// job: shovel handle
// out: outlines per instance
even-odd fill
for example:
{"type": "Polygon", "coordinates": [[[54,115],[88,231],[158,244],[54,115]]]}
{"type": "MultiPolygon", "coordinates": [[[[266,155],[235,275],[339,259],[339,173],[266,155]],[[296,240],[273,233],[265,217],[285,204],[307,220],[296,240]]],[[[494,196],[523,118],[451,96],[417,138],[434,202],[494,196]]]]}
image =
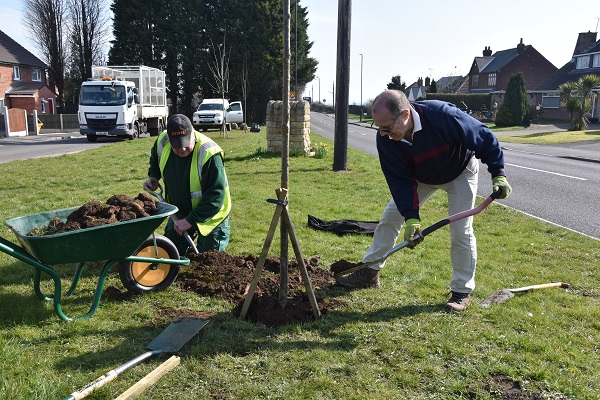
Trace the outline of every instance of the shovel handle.
{"type": "Polygon", "coordinates": [[[122,374],[128,369],[139,364],[152,356],[160,353],[160,351],[148,351],[112,370],[103,375],[82,388],[65,397],[63,400],[79,400],[86,397],[94,390],[103,386],[112,381],[122,374]]]}
{"type": "Polygon", "coordinates": [[[499,191],[494,192],[489,196],[478,206],[472,209],[461,212],[453,215],[430,226],[426,228],[421,232],[421,236],[424,237],[438,229],[451,223],[477,214],[481,212],[501,194],[501,190],[497,190],[499,191]]]}
{"type": "Polygon", "coordinates": [[[528,286],[519,288],[509,289],[508,290],[512,293],[516,293],[529,291],[553,287],[570,288],[570,284],[562,282],[553,282],[551,283],[541,284],[528,286]]]}
{"type": "MultiPolygon", "coordinates": [[[[428,227],[413,237],[413,241],[417,240],[418,245],[424,238],[426,236],[442,227],[454,222],[477,214],[482,211],[502,193],[499,189],[498,191],[494,192],[489,196],[478,206],[472,209],[455,214],[428,227]]],[[[387,252],[386,252],[382,258],[364,263],[360,263],[349,269],[334,274],[334,278],[346,275],[372,265],[380,263],[384,261],[392,254],[403,248],[408,246],[411,242],[407,241],[403,241],[403,242],[395,246],[387,252]]]]}
{"type": "MultiPolygon", "coordinates": [[[[158,184],[158,192],[151,190],[144,181],[143,189],[152,195],[156,197],[161,202],[165,202],[163,195],[163,189],[159,182],[158,184]]],[[[183,235],[186,240],[195,253],[198,254],[199,252],[195,244],[187,231],[183,231],[183,235]]],[[[172,213],[171,218],[174,222],[179,221],[172,213]]]]}

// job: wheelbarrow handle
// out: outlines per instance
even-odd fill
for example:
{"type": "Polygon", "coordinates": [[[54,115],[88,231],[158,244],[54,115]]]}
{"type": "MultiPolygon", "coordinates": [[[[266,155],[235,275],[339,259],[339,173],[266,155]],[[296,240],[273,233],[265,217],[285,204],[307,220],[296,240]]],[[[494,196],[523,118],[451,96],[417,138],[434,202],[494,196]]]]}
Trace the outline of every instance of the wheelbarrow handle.
{"type": "MultiPolygon", "coordinates": [[[[163,189],[159,182],[157,183],[158,187],[158,192],[151,190],[149,186],[144,181],[143,189],[149,193],[154,196],[161,202],[165,202],[163,195],[163,189]]],[[[183,234],[184,237],[190,246],[196,254],[200,254],[193,240],[187,231],[184,231],[183,234]]],[[[172,213],[171,218],[175,223],[178,219],[172,213]]]]}
{"type": "MultiPolygon", "coordinates": [[[[482,211],[501,194],[500,189],[489,196],[478,206],[472,209],[455,214],[428,227],[413,237],[413,241],[417,240],[415,246],[421,242],[424,238],[426,236],[442,227],[459,220],[472,216],[481,212],[482,211]]],[[[403,241],[384,254],[381,258],[371,261],[363,263],[360,263],[354,267],[334,274],[335,278],[346,275],[359,270],[385,261],[389,256],[403,248],[408,247],[411,241],[403,241]]]]}

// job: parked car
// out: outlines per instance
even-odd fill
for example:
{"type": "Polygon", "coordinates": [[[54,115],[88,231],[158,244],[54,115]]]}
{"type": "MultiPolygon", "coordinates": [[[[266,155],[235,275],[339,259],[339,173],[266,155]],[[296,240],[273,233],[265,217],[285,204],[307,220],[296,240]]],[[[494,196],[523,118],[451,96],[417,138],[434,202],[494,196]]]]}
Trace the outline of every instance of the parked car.
{"type": "Polygon", "coordinates": [[[241,102],[238,101],[230,103],[227,99],[204,99],[198,107],[197,111],[193,115],[192,122],[195,128],[205,131],[209,129],[220,129],[224,120],[226,125],[227,130],[231,130],[231,123],[241,124],[244,120],[241,102]]]}

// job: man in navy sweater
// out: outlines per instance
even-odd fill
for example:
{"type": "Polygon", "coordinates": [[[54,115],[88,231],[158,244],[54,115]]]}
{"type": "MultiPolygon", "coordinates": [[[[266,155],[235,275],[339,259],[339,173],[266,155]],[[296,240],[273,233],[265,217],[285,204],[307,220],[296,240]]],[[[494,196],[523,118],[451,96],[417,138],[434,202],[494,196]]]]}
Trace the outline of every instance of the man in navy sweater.
{"type": "MultiPolygon", "coordinates": [[[[479,159],[486,165],[491,177],[494,192],[500,190],[500,199],[506,198],[512,190],[505,177],[503,153],[498,141],[491,130],[484,124],[449,103],[433,100],[410,103],[402,91],[386,90],[377,96],[373,103],[372,112],[374,123],[378,126],[377,145],[381,167],[392,195],[391,199],[384,211],[374,234],[372,244],[363,258],[363,262],[369,262],[380,258],[395,245],[401,229],[405,225],[404,239],[414,247],[413,237],[421,231],[419,208],[438,188],[448,193],[448,214],[452,215],[473,208],[477,192],[479,159]]],[[[451,297],[445,306],[455,312],[464,311],[469,303],[471,293],[475,287],[475,275],[477,256],[476,240],[473,232],[472,216],[450,224],[452,275],[450,283],[451,297]]],[[[385,261],[337,279],[338,284],[348,287],[379,287],[379,270],[384,267],[385,261]]]]}

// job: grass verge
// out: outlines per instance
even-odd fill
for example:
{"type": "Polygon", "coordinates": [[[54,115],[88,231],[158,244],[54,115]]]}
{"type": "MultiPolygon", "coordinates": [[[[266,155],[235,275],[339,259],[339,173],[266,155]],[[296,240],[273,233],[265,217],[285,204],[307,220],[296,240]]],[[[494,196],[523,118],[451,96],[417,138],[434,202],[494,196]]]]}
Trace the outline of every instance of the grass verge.
{"type": "MultiPolygon", "coordinates": [[[[479,248],[477,288],[468,312],[453,315],[443,310],[451,274],[448,229],[440,229],[414,250],[402,251],[390,257],[382,275],[381,289],[348,290],[337,288],[316,288],[318,298],[335,297],[341,306],[315,322],[278,328],[259,327],[233,317],[231,304],[183,291],[176,284],[163,292],[132,297],[122,301],[103,298],[97,313],[88,320],[65,323],[56,318],[51,304],[41,302],[32,291],[33,267],[0,252],[0,399],[59,399],[145,351],[145,346],[167,326],[152,323],[160,308],[191,309],[216,313],[209,324],[181,350],[182,364],[139,397],[145,399],[179,398],[184,399],[363,399],[501,399],[518,392],[521,398],[594,399],[600,397],[599,352],[600,310],[600,252],[598,241],[534,219],[494,203],[474,219],[479,248]],[[561,280],[572,284],[572,289],[547,289],[515,296],[507,302],[484,309],[477,304],[496,290],[561,280]]],[[[142,189],[152,138],[117,143],[75,154],[1,164],[0,220],[55,209],[77,206],[92,198],[104,200],[114,194],[136,195],[142,189]]],[[[337,219],[376,220],[390,197],[377,158],[349,149],[347,172],[332,173],[332,150],[321,158],[297,157],[290,158],[290,213],[304,257],[320,256],[323,269],[339,259],[359,261],[372,238],[358,235],[341,236],[307,228],[307,213],[328,220],[337,219]]],[[[265,152],[265,135],[233,132],[227,140],[214,136],[226,153],[226,165],[233,201],[231,243],[227,250],[230,254],[260,254],[275,207],[264,200],[274,197],[281,180],[281,159],[265,152]]],[[[136,367],[90,395],[90,399],[113,399],[165,360],[159,357],[136,367]]],[[[98,279],[99,265],[85,270],[78,290],[63,302],[65,312],[75,314],[87,312],[98,279]]],[[[437,193],[422,209],[423,224],[428,226],[445,217],[447,197],[437,193]]],[[[57,266],[66,286],[75,266],[57,266]]],[[[105,285],[123,289],[116,272],[112,271],[105,285]]],[[[280,236],[276,234],[269,254],[278,256],[280,236]]],[[[0,237],[16,240],[5,226],[0,226],[0,237]]],[[[327,143],[332,149],[332,141],[313,135],[313,143],[327,143]]],[[[50,290],[49,281],[44,279],[42,289],[50,290]]]]}
{"type": "Polygon", "coordinates": [[[568,143],[600,140],[600,130],[585,130],[583,131],[572,131],[550,132],[525,134],[509,135],[502,135],[501,138],[503,142],[523,143],[527,144],[548,145],[568,143]]]}

